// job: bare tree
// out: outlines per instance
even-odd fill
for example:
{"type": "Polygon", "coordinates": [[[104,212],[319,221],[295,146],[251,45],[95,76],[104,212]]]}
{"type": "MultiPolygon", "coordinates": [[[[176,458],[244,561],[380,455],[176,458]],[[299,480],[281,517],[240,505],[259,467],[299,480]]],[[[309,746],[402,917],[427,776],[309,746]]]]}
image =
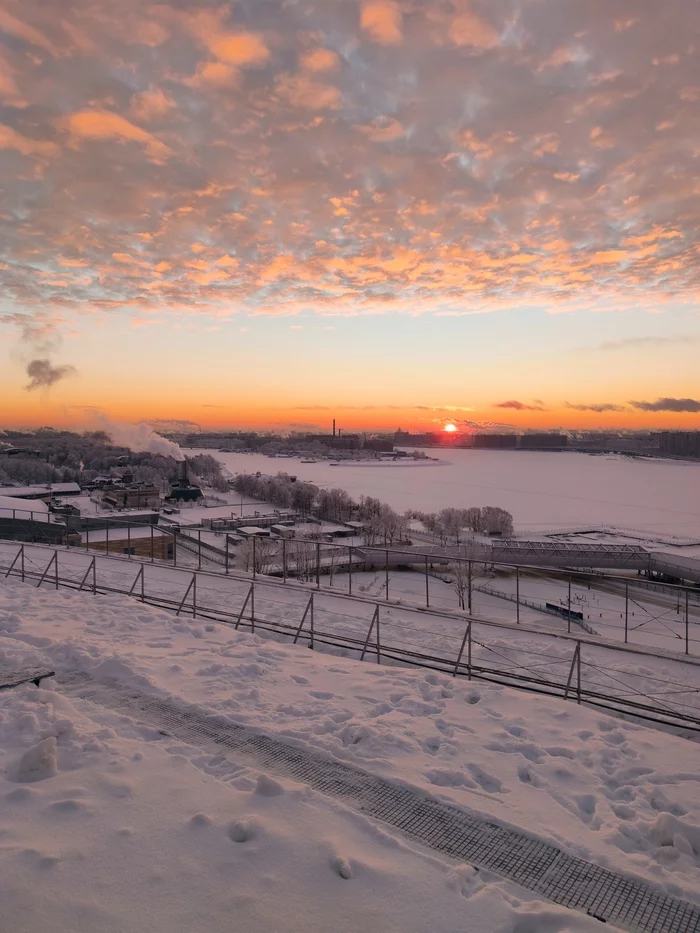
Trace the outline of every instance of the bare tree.
{"type": "Polygon", "coordinates": [[[473,561],[474,549],[472,544],[466,544],[459,548],[454,560],[449,565],[451,583],[457,594],[460,609],[472,612],[472,597],[473,575],[474,566],[473,561]]]}
{"type": "Polygon", "coordinates": [[[275,553],[277,549],[276,542],[266,537],[251,537],[245,539],[238,548],[236,554],[237,567],[245,572],[254,570],[256,574],[267,574],[273,566],[275,553]]]}

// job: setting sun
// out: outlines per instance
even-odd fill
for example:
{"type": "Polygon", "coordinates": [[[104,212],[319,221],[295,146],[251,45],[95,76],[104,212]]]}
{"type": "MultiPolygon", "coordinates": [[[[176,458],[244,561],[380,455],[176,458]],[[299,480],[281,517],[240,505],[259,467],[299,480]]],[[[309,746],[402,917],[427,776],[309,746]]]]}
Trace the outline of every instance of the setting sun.
{"type": "Polygon", "coordinates": [[[449,433],[453,433],[457,431],[458,430],[456,426],[457,425],[451,424],[453,423],[449,423],[447,424],[446,424],[443,430],[449,433]]]}

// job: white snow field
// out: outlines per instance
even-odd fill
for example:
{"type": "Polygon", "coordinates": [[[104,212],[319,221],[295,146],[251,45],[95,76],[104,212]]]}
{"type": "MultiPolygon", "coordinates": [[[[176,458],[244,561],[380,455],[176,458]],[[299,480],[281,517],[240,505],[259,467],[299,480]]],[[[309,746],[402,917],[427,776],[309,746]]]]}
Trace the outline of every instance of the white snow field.
{"type": "Polygon", "coordinates": [[[62,692],[61,672],[80,671],[213,714],[415,787],[554,843],[570,853],[648,881],[665,891],[700,904],[700,745],[567,702],[423,671],[379,666],[331,656],[151,608],[129,598],[40,589],[9,579],[0,583],[0,670],[47,665],[57,678],[0,692],[0,902],[5,929],[14,931],[225,931],[421,931],[487,933],[588,933],[602,928],[597,921],[534,899],[519,887],[421,849],[387,828],[302,785],[262,774],[222,755],[189,746],[132,718],[62,692]]]}
{"type": "Polygon", "coordinates": [[[604,525],[700,539],[700,509],[697,492],[700,487],[700,463],[615,456],[592,456],[585,453],[465,450],[428,450],[441,462],[370,463],[330,466],[328,460],[306,465],[297,458],[274,459],[261,454],[226,453],[215,450],[192,449],[186,453],[209,453],[223,463],[230,472],[290,473],[318,485],[345,488],[355,499],[362,495],[373,495],[401,512],[410,508],[428,512],[444,508],[496,505],[513,513],[516,532],[534,534],[559,528],[604,525]]]}

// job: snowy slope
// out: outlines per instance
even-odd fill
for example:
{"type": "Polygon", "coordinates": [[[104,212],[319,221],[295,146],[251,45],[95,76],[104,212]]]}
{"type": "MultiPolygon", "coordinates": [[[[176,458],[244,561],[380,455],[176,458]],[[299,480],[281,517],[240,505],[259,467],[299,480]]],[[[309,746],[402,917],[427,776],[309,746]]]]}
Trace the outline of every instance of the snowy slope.
{"type": "Polygon", "coordinates": [[[521,890],[425,854],[362,817],[300,785],[274,781],[166,737],[125,717],[60,694],[60,670],[81,669],[134,684],[140,690],[196,703],[204,709],[416,786],[555,842],[571,852],[648,879],[670,891],[700,902],[700,749],[697,744],[566,703],[464,680],[335,658],[216,626],[183,620],[123,597],[96,597],[2,581],[0,588],[0,668],[45,661],[58,671],[57,681],[0,693],[0,842],[5,870],[0,873],[0,903],[9,905],[14,930],[41,929],[44,924],[67,930],[229,930],[260,930],[397,929],[524,933],[590,930],[595,922],[527,900],[521,890]]]}

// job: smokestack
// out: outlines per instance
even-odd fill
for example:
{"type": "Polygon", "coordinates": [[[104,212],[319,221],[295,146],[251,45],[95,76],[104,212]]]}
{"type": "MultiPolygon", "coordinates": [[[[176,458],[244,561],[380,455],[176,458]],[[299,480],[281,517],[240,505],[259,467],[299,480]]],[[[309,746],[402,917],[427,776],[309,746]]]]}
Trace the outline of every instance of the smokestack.
{"type": "Polygon", "coordinates": [[[337,436],[336,435],[336,421],[334,417],[333,422],[333,437],[337,436]]]}

